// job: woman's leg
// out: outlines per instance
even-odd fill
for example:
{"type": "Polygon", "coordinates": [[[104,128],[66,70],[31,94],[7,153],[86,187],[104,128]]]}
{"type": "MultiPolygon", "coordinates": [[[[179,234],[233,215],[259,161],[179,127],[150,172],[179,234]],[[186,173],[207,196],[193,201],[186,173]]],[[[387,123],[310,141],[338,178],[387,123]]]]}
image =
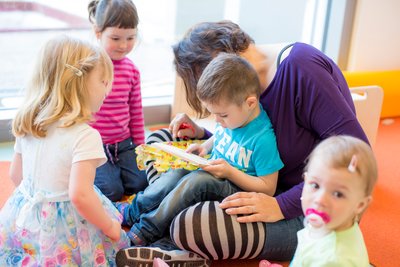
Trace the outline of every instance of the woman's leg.
{"type": "MultiPolygon", "coordinates": [[[[155,131],[150,134],[146,140],[146,144],[150,144],[158,142],[181,141],[180,140],[179,138],[173,138],[173,137],[170,132],[169,129],[160,129],[156,131],[155,131]]],[[[145,162],[146,166],[146,172],[149,185],[159,178],[160,175],[154,167],[154,161],[147,161],[149,162],[145,162]]]]}
{"type": "Polygon", "coordinates": [[[283,220],[273,223],[266,223],[266,237],[264,247],[261,253],[257,258],[262,259],[266,259],[274,261],[288,261],[292,259],[294,255],[295,251],[297,247],[297,232],[304,228],[304,218],[305,217],[301,216],[296,218],[288,220],[283,220]]]}
{"type": "Polygon", "coordinates": [[[176,216],[170,228],[171,237],[178,247],[182,249],[192,251],[206,258],[217,259],[256,258],[272,260],[289,260],[293,257],[297,244],[297,231],[303,227],[303,219],[299,218],[291,220],[284,220],[274,223],[238,223],[236,220],[237,216],[228,215],[218,206],[219,202],[213,201],[205,201],[197,204],[186,209],[176,216]]]}

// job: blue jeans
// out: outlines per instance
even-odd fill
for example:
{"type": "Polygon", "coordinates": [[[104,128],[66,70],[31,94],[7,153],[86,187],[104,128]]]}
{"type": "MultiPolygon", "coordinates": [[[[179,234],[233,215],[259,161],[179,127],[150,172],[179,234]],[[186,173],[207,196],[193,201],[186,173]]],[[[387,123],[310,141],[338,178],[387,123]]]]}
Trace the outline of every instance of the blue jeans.
{"type": "Polygon", "coordinates": [[[125,195],[132,195],[146,188],[148,184],[145,171],[140,171],[137,166],[136,159],[135,146],[133,143],[131,138],[129,138],[116,144],[108,145],[104,145],[104,149],[107,157],[107,162],[96,169],[96,175],[94,183],[101,191],[106,196],[112,201],[119,201],[125,195]]]}
{"type": "Polygon", "coordinates": [[[146,214],[151,211],[157,208],[165,197],[173,190],[178,183],[188,172],[188,171],[181,169],[171,170],[167,172],[162,174],[159,178],[152,183],[143,191],[139,192],[133,200],[131,205],[127,206],[123,213],[124,217],[124,221],[131,226],[136,223],[140,220],[141,215],[146,214]]]}
{"type": "Polygon", "coordinates": [[[265,259],[281,261],[283,260],[288,261],[292,259],[294,255],[298,243],[297,236],[297,232],[303,228],[304,228],[304,216],[300,216],[294,219],[286,220],[282,220],[272,223],[266,223],[266,234],[264,246],[261,254],[256,257],[259,259],[265,259]]]}
{"type": "Polygon", "coordinates": [[[216,178],[209,173],[201,170],[193,171],[189,171],[182,169],[172,170],[164,174],[146,189],[143,193],[139,193],[127,210],[125,210],[125,220],[130,219],[129,224],[132,224],[131,232],[135,235],[145,244],[150,244],[166,236],[172,221],[179,212],[192,205],[198,202],[206,200],[215,200],[219,201],[232,194],[242,190],[228,180],[216,178]]]}

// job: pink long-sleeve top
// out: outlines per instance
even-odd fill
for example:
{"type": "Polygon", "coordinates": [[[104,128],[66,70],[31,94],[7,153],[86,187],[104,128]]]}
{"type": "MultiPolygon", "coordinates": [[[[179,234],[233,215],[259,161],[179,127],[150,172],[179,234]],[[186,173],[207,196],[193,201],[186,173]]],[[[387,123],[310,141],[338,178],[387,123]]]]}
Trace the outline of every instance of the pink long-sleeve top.
{"type": "Polygon", "coordinates": [[[94,116],[94,120],[91,124],[92,127],[98,130],[102,138],[103,144],[114,144],[131,137],[135,145],[144,144],[145,135],[144,126],[144,118],[142,104],[140,81],[140,73],[138,69],[129,58],[126,57],[120,60],[113,60],[114,68],[114,79],[111,92],[106,97],[100,109],[94,116]]]}

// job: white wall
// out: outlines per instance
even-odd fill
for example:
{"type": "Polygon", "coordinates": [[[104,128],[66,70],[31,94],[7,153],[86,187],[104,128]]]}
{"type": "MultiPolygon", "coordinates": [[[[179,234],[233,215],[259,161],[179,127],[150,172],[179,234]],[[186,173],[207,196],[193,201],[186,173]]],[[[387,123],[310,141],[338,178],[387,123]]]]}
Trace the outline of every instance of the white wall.
{"type": "Polygon", "coordinates": [[[400,0],[358,0],[357,3],[353,32],[351,40],[348,67],[348,71],[362,71],[391,70],[400,69],[400,0]]]}

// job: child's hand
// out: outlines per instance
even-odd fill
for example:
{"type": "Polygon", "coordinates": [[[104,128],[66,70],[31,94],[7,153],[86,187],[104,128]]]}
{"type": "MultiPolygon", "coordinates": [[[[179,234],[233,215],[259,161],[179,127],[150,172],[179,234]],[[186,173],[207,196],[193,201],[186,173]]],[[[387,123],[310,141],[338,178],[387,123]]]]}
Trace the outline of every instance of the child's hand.
{"type": "Polygon", "coordinates": [[[204,156],[208,154],[208,153],[207,149],[203,146],[199,144],[190,144],[188,148],[186,150],[187,153],[190,153],[195,154],[200,156],[204,156]]]}
{"type": "Polygon", "coordinates": [[[208,162],[211,164],[207,165],[202,165],[201,168],[206,171],[212,174],[214,177],[219,178],[225,178],[229,179],[230,174],[233,168],[235,167],[233,167],[227,162],[223,159],[218,159],[214,160],[208,162]]]}
{"type": "Polygon", "coordinates": [[[120,239],[121,231],[121,225],[117,220],[113,219],[112,220],[112,226],[110,227],[105,231],[102,232],[112,240],[114,241],[118,241],[120,239]]]}

